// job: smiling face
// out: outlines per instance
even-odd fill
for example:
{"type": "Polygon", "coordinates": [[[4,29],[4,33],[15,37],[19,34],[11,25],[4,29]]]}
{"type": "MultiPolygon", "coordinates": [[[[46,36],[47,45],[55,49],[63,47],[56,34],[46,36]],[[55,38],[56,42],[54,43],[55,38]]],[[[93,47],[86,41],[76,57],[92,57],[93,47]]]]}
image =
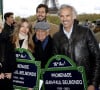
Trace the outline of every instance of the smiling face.
{"type": "Polygon", "coordinates": [[[36,29],[36,38],[42,42],[44,39],[45,41],[46,36],[47,37],[49,33],[49,31],[45,30],[38,29],[37,31],[36,29]]]}
{"type": "Polygon", "coordinates": [[[59,10],[58,15],[59,13],[60,20],[63,25],[63,28],[64,26],[65,30],[70,31],[70,30],[73,25],[75,18],[76,20],[77,13],[75,9],[73,9],[75,8],[69,5],[62,5],[60,9],[59,10]]]}
{"type": "Polygon", "coordinates": [[[37,19],[39,21],[47,20],[46,19],[47,14],[45,8],[43,7],[40,8],[39,7],[36,13],[37,19]]]}
{"type": "Polygon", "coordinates": [[[61,22],[63,25],[65,29],[69,31],[72,26],[74,22],[74,17],[70,8],[64,8],[66,9],[61,9],[60,14],[60,18],[61,22]]]}
{"type": "Polygon", "coordinates": [[[27,22],[23,22],[21,25],[19,32],[19,33],[23,35],[27,35],[29,31],[29,24],[27,22]]]}

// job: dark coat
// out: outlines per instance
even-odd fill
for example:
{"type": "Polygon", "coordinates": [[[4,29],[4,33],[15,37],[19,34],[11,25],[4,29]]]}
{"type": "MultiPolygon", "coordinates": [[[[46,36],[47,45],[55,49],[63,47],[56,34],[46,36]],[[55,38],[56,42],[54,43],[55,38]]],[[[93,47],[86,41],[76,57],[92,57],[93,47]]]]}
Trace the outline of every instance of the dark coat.
{"type": "Polygon", "coordinates": [[[13,72],[15,70],[16,66],[16,59],[14,46],[11,42],[10,40],[3,40],[1,36],[0,39],[0,55],[1,55],[3,56],[0,56],[0,60],[2,57],[3,60],[1,60],[0,61],[2,64],[2,68],[3,66],[2,71],[3,72],[7,72],[5,73],[9,72],[13,72]]]}
{"type": "Polygon", "coordinates": [[[35,51],[34,55],[35,59],[41,61],[41,67],[44,68],[46,64],[48,61],[48,60],[52,55],[52,39],[49,35],[48,38],[48,42],[44,50],[43,50],[42,46],[42,42],[40,41],[36,41],[35,36],[34,34],[33,40],[35,44],[35,51]]]}
{"type": "Polygon", "coordinates": [[[14,29],[14,25],[12,24],[11,26],[6,23],[5,22],[3,30],[2,35],[4,39],[9,39],[11,34],[13,33],[14,29]]]}
{"type": "MultiPolygon", "coordinates": [[[[0,69],[0,73],[13,73],[13,72],[16,68],[17,64],[16,66],[16,60],[14,47],[12,43],[8,40],[4,40],[2,37],[2,34],[0,34],[0,65],[1,63],[0,69]]],[[[0,90],[13,90],[13,88],[12,79],[8,79],[6,78],[4,79],[0,79],[0,90]]]]}
{"type": "Polygon", "coordinates": [[[99,80],[100,75],[99,77],[100,67],[100,53],[98,44],[95,38],[94,37],[93,33],[87,28],[80,26],[76,24],[74,24],[73,29],[71,36],[71,37],[69,40],[67,37],[64,33],[63,31],[63,27],[61,24],[60,29],[60,31],[54,35],[53,40],[54,40],[53,44],[54,42],[53,53],[56,54],[61,54],[65,55],[69,57],[79,66],[84,66],[86,71],[87,81],[88,79],[88,85],[93,84],[97,87],[100,79],[99,80]]]}

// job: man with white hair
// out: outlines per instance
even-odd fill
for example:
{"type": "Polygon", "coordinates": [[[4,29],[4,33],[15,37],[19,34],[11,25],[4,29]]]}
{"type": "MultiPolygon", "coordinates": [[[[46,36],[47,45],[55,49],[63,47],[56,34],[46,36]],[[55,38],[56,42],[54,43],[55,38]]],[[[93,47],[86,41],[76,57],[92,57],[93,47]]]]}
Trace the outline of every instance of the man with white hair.
{"type": "Polygon", "coordinates": [[[60,31],[55,34],[53,38],[54,42],[52,43],[54,43],[53,52],[55,54],[61,54],[65,55],[69,57],[79,66],[84,66],[86,73],[86,75],[88,86],[87,90],[94,90],[98,87],[100,79],[100,73],[99,75],[100,69],[100,53],[98,44],[95,38],[94,37],[94,36],[89,28],[83,27],[79,25],[75,22],[76,16],[77,18],[77,13],[75,9],[73,9],[75,8],[69,5],[62,5],[59,10],[58,13],[60,20],[61,20],[60,31]]]}

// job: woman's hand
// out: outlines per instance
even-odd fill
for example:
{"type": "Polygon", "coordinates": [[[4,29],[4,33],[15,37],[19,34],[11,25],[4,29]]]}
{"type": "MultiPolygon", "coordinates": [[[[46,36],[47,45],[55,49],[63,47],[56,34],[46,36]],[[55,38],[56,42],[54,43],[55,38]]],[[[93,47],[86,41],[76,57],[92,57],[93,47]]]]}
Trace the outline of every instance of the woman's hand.
{"type": "Polygon", "coordinates": [[[5,73],[5,77],[9,79],[11,79],[12,75],[12,73],[5,73]]]}
{"type": "Polygon", "coordinates": [[[4,79],[4,73],[1,73],[0,75],[0,79],[4,79]]]}

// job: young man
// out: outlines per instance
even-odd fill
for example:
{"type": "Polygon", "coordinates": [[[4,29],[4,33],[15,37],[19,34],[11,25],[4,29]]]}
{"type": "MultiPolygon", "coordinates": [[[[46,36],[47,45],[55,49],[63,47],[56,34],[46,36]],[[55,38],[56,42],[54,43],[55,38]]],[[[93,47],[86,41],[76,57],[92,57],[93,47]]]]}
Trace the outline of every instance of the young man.
{"type": "Polygon", "coordinates": [[[37,20],[36,21],[34,24],[38,22],[43,22],[41,21],[47,22],[50,24],[50,32],[51,38],[54,34],[54,33],[58,32],[59,28],[58,30],[58,25],[55,25],[49,22],[48,22],[47,18],[48,12],[49,14],[48,10],[48,6],[44,4],[39,4],[36,9],[36,16],[37,20]],[[55,28],[55,29],[54,30],[54,28],[55,28]]]}
{"type": "Polygon", "coordinates": [[[88,83],[88,89],[86,90],[95,90],[95,88],[97,88],[99,84],[100,76],[99,71],[100,73],[100,53],[98,44],[92,33],[88,28],[80,26],[74,21],[76,19],[77,15],[76,11],[73,6],[67,5],[62,5],[60,8],[58,13],[61,21],[60,31],[54,35],[53,39],[54,41],[53,53],[56,54],[61,54],[65,55],[69,57],[73,60],[74,60],[75,63],[80,66],[84,66],[86,72],[86,76],[88,83]]]}
{"type": "Polygon", "coordinates": [[[14,29],[14,23],[13,25],[14,21],[14,13],[12,12],[8,12],[4,14],[5,23],[4,24],[3,33],[2,31],[4,39],[9,39],[9,38],[12,33],[14,29]]]}
{"type": "Polygon", "coordinates": [[[47,20],[48,8],[48,6],[44,4],[39,4],[36,9],[36,14],[37,22],[44,21],[46,22],[47,20]]]}

